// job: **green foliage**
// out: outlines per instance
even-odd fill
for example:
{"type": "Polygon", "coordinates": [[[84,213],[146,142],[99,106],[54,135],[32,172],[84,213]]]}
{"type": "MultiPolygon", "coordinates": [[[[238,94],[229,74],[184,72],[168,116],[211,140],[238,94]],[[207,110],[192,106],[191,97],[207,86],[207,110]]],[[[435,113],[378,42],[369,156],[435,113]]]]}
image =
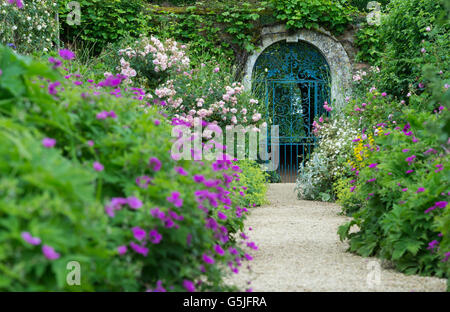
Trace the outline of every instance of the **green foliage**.
{"type": "Polygon", "coordinates": [[[342,33],[346,27],[353,19],[351,15],[355,10],[342,0],[337,1],[331,0],[271,0],[269,1],[275,12],[275,16],[280,20],[286,22],[287,28],[302,29],[300,28],[313,29],[318,29],[322,27],[337,33],[342,33]]]}
{"type": "MultiPolygon", "coordinates": [[[[360,55],[361,60],[372,61],[380,67],[380,73],[371,79],[370,83],[387,92],[399,98],[405,98],[408,92],[420,93],[424,89],[419,87],[419,83],[426,84],[421,74],[423,65],[432,63],[439,66],[439,71],[449,67],[449,57],[447,51],[449,50],[448,17],[445,13],[443,0],[436,1],[432,0],[393,0],[387,7],[387,14],[383,14],[380,26],[376,28],[376,34],[372,35],[372,30],[375,26],[363,28],[358,36],[358,40],[362,49],[360,55]],[[370,40],[374,45],[370,47],[370,40]]],[[[448,70],[443,74],[448,76],[448,70]]]]}
{"type": "Polygon", "coordinates": [[[202,55],[202,61],[205,61],[205,56],[209,54],[209,59],[220,59],[225,58],[230,60],[235,58],[240,59],[243,53],[252,51],[255,47],[258,22],[264,9],[260,4],[242,3],[226,3],[222,4],[218,3],[213,8],[192,6],[186,8],[185,12],[179,13],[174,12],[166,14],[160,12],[153,15],[150,24],[152,29],[159,37],[169,36],[174,38],[178,41],[188,44],[195,64],[197,59],[202,55]]]}
{"type": "Polygon", "coordinates": [[[245,190],[249,193],[245,197],[245,202],[247,206],[251,205],[255,206],[259,206],[267,203],[266,197],[267,187],[266,181],[267,177],[267,172],[262,171],[260,167],[256,162],[248,160],[242,160],[238,162],[242,172],[239,183],[245,186],[245,190]]]}
{"type": "Polygon", "coordinates": [[[341,239],[345,237],[350,239],[350,250],[364,256],[376,255],[394,262],[398,270],[409,274],[418,273],[427,275],[432,274],[444,276],[445,272],[443,268],[445,264],[441,262],[442,256],[434,250],[428,250],[429,243],[434,240],[440,241],[435,223],[435,219],[445,213],[449,208],[441,209],[437,208],[430,212],[426,210],[434,206],[436,202],[446,201],[449,182],[449,158],[444,149],[438,145],[438,134],[427,129],[425,121],[432,123],[442,123],[443,115],[431,116],[427,113],[419,113],[413,110],[408,110],[406,115],[411,128],[404,130],[386,129],[391,131],[389,135],[378,135],[375,140],[380,150],[369,155],[368,163],[379,164],[374,168],[366,167],[360,170],[357,179],[356,189],[354,193],[355,200],[366,200],[360,211],[353,214],[353,220],[340,228],[341,239]],[[348,230],[354,223],[359,227],[359,231],[349,234],[348,230]],[[443,170],[437,170],[438,166],[443,164],[443,170]],[[404,134],[411,131],[413,136],[404,134]],[[431,147],[437,152],[429,152],[431,147]],[[412,161],[406,161],[411,157],[412,161]]]}
{"type": "Polygon", "coordinates": [[[16,4],[10,4],[5,0],[0,3],[0,44],[10,45],[22,53],[32,53],[39,54],[51,50],[58,42],[58,30],[55,26],[56,22],[56,12],[57,0],[29,0],[24,2],[24,7],[19,9],[16,4]]]}
{"type": "Polygon", "coordinates": [[[347,215],[351,215],[362,207],[363,201],[358,197],[354,196],[349,187],[350,183],[353,179],[351,177],[346,179],[339,179],[333,184],[333,188],[337,198],[337,203],[341,205],[344,213],[347,215]]]}
{"type": "MultiPolygon", "coordinates": [[[[154,288],[158,280],[166,290],[183,291],[183,280],[204,281],[195,287],[200,291],[213,290],[222,291],[231,289],[223,283],[224,267],[237,256],[228,253],[216,255],[213,247],[220,242],[218,234],[205,226],[208,218],[228,230],[229,238],[222,248],[235,247],[243,257],[244,252],[234,238],[234,234],[242,230],[244,217],[237,216],[236,206],[244,208],[251,200],[231,189],[229,195],[231,210],[204,201],[205,212],[200,207],[195,192],[204,188],[193,180],[193,174],[203,175],[207,179],[222,179],[224,171],[212,171],[211,162],[175,161],[169,154],[172,144],[171,125],[158,111],[156,107],[143,107],[139,100],[132,99],[133,94],[122,89],[122,98],[110,95],[110,89],[96,89],[97,95],[87,86],[75,86],[73,78],[63,79],[61,73],[37,61],[17,55],[7,48],[0,47],[0,138],[3,144],[0,148],[0,260],[0,289],[11,291],[37,290],[44,291],[78,290],[91,291],[142,291],[154,288]],[[146,243],[150,253],[146,257],[130,249],[130,242],[139,243],[131,231],[135,226],[149,231],[155,228],[163,237],[159,244],[146,243]],[[67,272],[66,265],[69,260],[81,262],[82,280],[81,286],[69,287],[65,282],[67,272]],[[33,237],[39,237],[44,245],[51,246],[61,257],[53,260],[44,257],[41,246],[28,244],[20,235],[29,231],[33,237]],[[183,218],[174,221],[178,229],[153,216],[148,212],[157,206],[166,216],[175,213],[183,218]],[[122,198],[128,201],[132,196],[142,201],[142,207],[134,209],[126,205],[112,206],[111,198],[122,198]],[[174,206],[166,199],[175,191],[179,191],[184,203],[179,207],[174,206]],[[148,167],[149,157],[156,157],[162,162],[162,170],[155,171],[148,167]],[[57,140],[54,148],[46,148],[41,141],[45,136],[57,140]],[[151,184],[143,187],[137,184],[136,179],[145,175],[151,178],[151,184]],[[48,93],[49,83],[58,80],[61,84],[53,96],[48,93]],[[97,115],[100,111],[115,112],[116,118],[99,119],[97,115]],[[214,255],[215,264],[204,264],[202,254],[214,255]],[[104,166],[104,171],[95,171],[92,164],[96,161],[104,166]],[[128,246],[128,251],[121,256],[116,249],[120,246],[128,246]],[[174,169],[178,166],[182,166],[188,175],[181,175],[174,169]],[[227,216],[226,220],[218,218],[219,210],[227,216]],[[206,271],[202,272],[201,265],[205,265],[206,271]]],[[[259,192],[263,190],[261,173],[249,168],[242,170],[254,178],[247,188],[259,192]]],[[[254,199],[261,201],[264,195],[255,193],[254,199]]],[[[235,186],[242,190],[243,184],[237,182],[235,186]]]]}
{"type": "Polygon", "coordinates": [[[79,1],[81,8],[81,25],[68,25],[66,17],[71,12],[66,6],[71,0],[61,0],[59,8],[61,27],[61,41],[75,43],[80,40],[86,44],[92,46],[93,52],[98,54],[108,43],[116,41],[129,34],[135,37],[142,33],[145,33],[147,22],[147,16],[144,11],[145,0],[83,0],[79,1]]]}
{"type": "Polygon", "coordinates": [[[356,34],[356,39],[355,43],[359,49],[356,58],[358,61],[363,62],[374,64],[378,61],[382,54],[382,51],[384,47],[379,37],[378,26],[365,24],[356,34]]]}
{"type": "MultiPolygon", "coordinates": [[[[357,8],[361,11],[363,11],[367,10],[368,4],[369,3],[373,1],[374,0],[351,0],[349,1],[350,5],[351,5],[357,8]]],[[[392,0],[379,0],[375,2],[381,3],[380,4],[380,5],[385,6],[392,0]]]]}
{"type": "Polygon", "coordinates": [[[314,131],[317,136],[321,138],[317,147],[312,154],[311,158],[305,164],[301,164],[296,186],[297,194],[299,199],[313,200],[334,201],[336,198],[336,194],[333,188],[333,184],[339,179],[347,176],[348,160],[352,152],[351,145],[351,139],[357,135],[357,129],[349,122],[349,118],[337,112],[331,121],[328,117],[317,119],[314,131]]]}

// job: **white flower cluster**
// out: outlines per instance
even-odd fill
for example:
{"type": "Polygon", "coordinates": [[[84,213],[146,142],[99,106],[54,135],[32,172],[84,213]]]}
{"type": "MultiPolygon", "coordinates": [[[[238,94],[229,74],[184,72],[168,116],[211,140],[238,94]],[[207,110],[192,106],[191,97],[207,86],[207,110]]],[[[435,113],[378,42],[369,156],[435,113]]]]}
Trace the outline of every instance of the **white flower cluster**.
{"type": "Polygon", "coordinates": [[[358,134],[360,130],[352,128],[351,124],[347,117],[342,115],[336,117],[329,122],[323,124],[317,134],[320,138],[319,144],[315,149],[310,160],[306,164],[300,168],[296,189],[297,189],[299,198],[306,199],[318,199],[320,193],[331,192],[333,182],[339,177],[346,174],[348,167],[347,161],[350,159],[353,150],[352,141],[358,134]]]}
{"type": "Polygon", "coordinates": [[[39,51],[46,52],[52,48],[57,40],[57,30],[56,23],[57,1],[53,0],[31,0],[23,1],[24,6],[20,10],[16,5],[12,5],[7,1],[2,0],[0,4],[0,19],[2,24],[0,28],[0,42],[5,45],[8,45],[21,52],[26,53],[39,51]]]}

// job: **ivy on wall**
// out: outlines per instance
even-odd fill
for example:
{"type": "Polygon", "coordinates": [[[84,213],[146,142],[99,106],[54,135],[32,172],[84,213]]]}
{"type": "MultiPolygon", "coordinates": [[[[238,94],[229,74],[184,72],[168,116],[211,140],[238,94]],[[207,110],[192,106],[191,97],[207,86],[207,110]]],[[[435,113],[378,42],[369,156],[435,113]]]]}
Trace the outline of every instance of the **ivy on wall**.
{"type": "Polygon", "coordinates": [[[346,27],[353,19],[352,14],[356,12],[354,8],[348,4],[347,0],[269,0],[270,5],[273,7],[275,15],[278,19],[286,23],[287,27],[299,29],[303,28],[312,29],[316,29],[323,27],[335,33],[342,33],[346,27]]]}
{"type": "MultiPolygon", "coordinates": [[[[62,23],[62,41],[77,42],[81,41],[95,45],[94,53],[99,53],[109,42],[115,42],[128,35],[136,37],[142,34],[151,34],[161,37],[173,37],[178,41],[189,44],[192,55],[201,55],[203,59],[221,59],[225,58],[231,60],[239,67],[243,65],[247,56],[259,43],[262,26],[286,23],[289,28],[317,28],[322,27],[334,33],[342,32],[351,21],[354,9],[343,0],[270,0],[266,1],[250,0],[219,0],[202,2],[191,0],[150,1],[146,0],[80,0],[82,14],[81,25],[73,26],[62,23]]],[[[61,0],[60,11],[62,21],[69,12],[64,5],[71,0],[61,0]]]]}

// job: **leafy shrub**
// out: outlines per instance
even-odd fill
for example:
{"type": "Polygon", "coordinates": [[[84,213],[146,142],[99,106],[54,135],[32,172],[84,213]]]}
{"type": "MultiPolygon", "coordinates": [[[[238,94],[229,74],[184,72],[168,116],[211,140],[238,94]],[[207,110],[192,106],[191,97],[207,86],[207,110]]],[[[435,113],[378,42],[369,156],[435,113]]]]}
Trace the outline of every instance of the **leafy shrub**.
{"type": "Polygon", "coordinates": [[[67,6],[70,0],[64,0],[60,2],[59,10],[61,25],[61,36],[63,41],[75,43],[75,41],[80,40],[86,44],[91,45],[94,53],[100,53],[107,43],[117,41],[126,35],[130,34],[137,38],[139,34],[145,33],[147,19],[144,10],[145,0],[84,0],[78,1],[81,7],[81,25],[69,25],[66,20],[67,15],[71,13],[67,6]]]}
{"type": "Polygon", "coordinates": [[[245,198],[245,202],[246,206],[259,206],[267,203],[265,196],[267,189],[266,180],[268,174],[262,170],[256,162],[248,160],[243,160],[238,162],[239,166],[243,172],[240,177],[240,179],[237,184],[244,185],[244,190],[248,193],[245,198]]]}
{"type": "MultiPolygon", "coordinates": [[[[238,244],[235,234],[243,230],[248,190],[260,191],[255,178],[246,191],[243,184],[239,183],[240,171],[229,158],[212,162],[174,160],[168,152],[172,144],[171,125],[158,110],[159,106],[145,105],[142,97],[137,97],[135,93],[146,94],[141,88],[121,88],[122,76],[109,76],[97,84],[76,74],[70,74],[63,78],[59,71],[39,62],[15,54],[9,49],[0,46],[0,98],[2,102],[0,113],[0,136],[5,143],[0,150],[0,169],[7,174],[1,176],[2,194],[0,216],[0,256],[2,260],[0,290],[102,290],[140,291],[148,289],[160,290],[229,290],[223,281],[226,265],[236,274],[242,262],[251,257],[238,244]],[[80,287],[72,288],[65,284],[66,264],[68,259],[80,262],[85,276],[80,287]],[[231,189],[232,181],[239,191],[231,189]]],[[[50,58],[54,68],[59,63],[50,58]]],[[[70,59],[70,53],[59,53],[70,59]]],[[[249,247],[257,248],[247,240],[249,247]]],[[[261,199],[262,195],[255,195],[255,199],[261,199]]]]}
{"type": "Polygon", "coordinates": [[[334,192],[336,193],[337,203],[341,205],[343,212],[347,215],[351,215],[355,212],[359,210],[362,206],[364,202],[359,197],[355,197],[348,185],[353,185],[353,178],[348,178],[346,179],[338,179],[333,185],[334,192]]]}
{"type": "Polygon", "coordinates": [[[274,8],[277,19],[285,21],[288,28],[295,28],[299,29],[303,28],[310,29],[317,29],[321,27],[324,27],[332,31],[339,33],[343,32],[348,24],[352,21],[351,15],[354,10],[344,1],[318,0],[270,0],[269,2],[272,6],[274,8]]]}
{"type": "Polygon", "coordinates": [[[356,60],[361,62],[365,62],[373,64],[377,63],[381,57],[384,46],[382,42],[379,37],[379,27],[375,25],[368,25],[366,22],[358,31],[356,34],[356,38],[355,43],[358,48],[358,51],[356,56],[356,60]]]}
{"type": "MultiPolygon", "coordinates": [[[[380,73],[373,81],[374,85],[399,98],[407,100],[406,96],[409,92],[420,93],[424,89],[418,84],[426,84],[421,75],[423,65],[429,63],[440,64],[441,70],[448,67],[449,61],[448,52],[449,46],[448,22],[438,23],[441,18],[445,18],[444,1],[423,0],[392,0],[387,8],[387,13],[382,16],[381,24],[377,29],[377,40],[384,45],[380,51],[382,56],[374,63],[380,66],[380,73]]],[[[376,55],[379,53],[374,50],[371,54],[376,55]]],[[[379,49],[378,44],[372,49],[379,49]]],[[[444,75],[449,74],[445,71],[444,75]]]]}
{"type": "Polygon", "coordinates": [[[0,44],[9,45],[15,49],[23,53],[38,53],[46,52],[52,49],[58,40],[58,30],[54,26],[57,7],[57,1],[53,0],[29,0],[23,2],[23,7],[19,8],[16,4],[9,4],[7,0],[0,3],[0,19],[2,27],[0,29],[0,44]]]}
{"type": "Polygon", "coordinates": [[[353,215],[354,220],[339,228],[341,238],[350,238],[350,250],[364,256],[378,255],[385,259],[392,260],[400,271],[410,273],[445,275],[441,263],[442,257],[436,252],[435,245],[441,238],[435,226],[435,217],[441,215],[447,210],[448,172],[448,155],[445,148],[438,145],[437,133],[426,130],[426,122],[437,123],[443,117],[409,110],[406,114],[408,122],[405,126],[392,129],[385,129],[385,134],[374,137],[379,150],[371,152],[368,161],[369,165],[356,172],[357,183],[351,190],[358,197],[366,201],[361,210],[353,215]],[[356,224],[359,228],[358,232],[349,234],[350,227],[356,224]]]}
{"type": "Polygon", "coordinates": [[[338,113],[331,121],[327,116],[325,119],[321,117],[315,121],[315,131],[320,140],[309,161],[304,165],[302,164],[299,171],[296,188],[299,199],[309,199],[316,200],[320,198],[325,201],[330,201],[335,199],[335,194],[332,187],[334,182],[339,178],[345,175],[351,152],[351,138],[357,135],[357,130],[353,129],[347,117],[338,113]]]}

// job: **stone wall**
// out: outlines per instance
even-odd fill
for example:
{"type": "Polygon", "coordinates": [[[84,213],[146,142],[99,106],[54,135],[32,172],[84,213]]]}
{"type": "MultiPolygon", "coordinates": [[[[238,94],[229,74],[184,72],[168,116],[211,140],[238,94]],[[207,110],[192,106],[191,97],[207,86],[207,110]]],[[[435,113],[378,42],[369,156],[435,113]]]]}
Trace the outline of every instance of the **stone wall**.
{"type": "Polygon", "coordinates": [[[351,91],[352,67],[352,62],[349,55],[354,59],[354,53],[351,49],[353,44],[351,32],[344,33],[339,40],[326,30],[309,30],[305,29],[292,32],[288,31],[284,25],[274,25],[276,26],[264,27],[261,32],[261,43],[254,53],[248,57],[244,70],[245,71],[244,82],[245,87],[251,89],[251,79],[255,62],[261,53],[268,47],[276,42],[285,40],[288,42],[293,42],[304,41],[314,46],[322,53],[329,65],[331,74],[331,96],[335,105],[343,105],[345,102],[345,97],[350,95],[351,91]],[[341,41],[345,43],[347,40],[347,51],[341,41]]]}

